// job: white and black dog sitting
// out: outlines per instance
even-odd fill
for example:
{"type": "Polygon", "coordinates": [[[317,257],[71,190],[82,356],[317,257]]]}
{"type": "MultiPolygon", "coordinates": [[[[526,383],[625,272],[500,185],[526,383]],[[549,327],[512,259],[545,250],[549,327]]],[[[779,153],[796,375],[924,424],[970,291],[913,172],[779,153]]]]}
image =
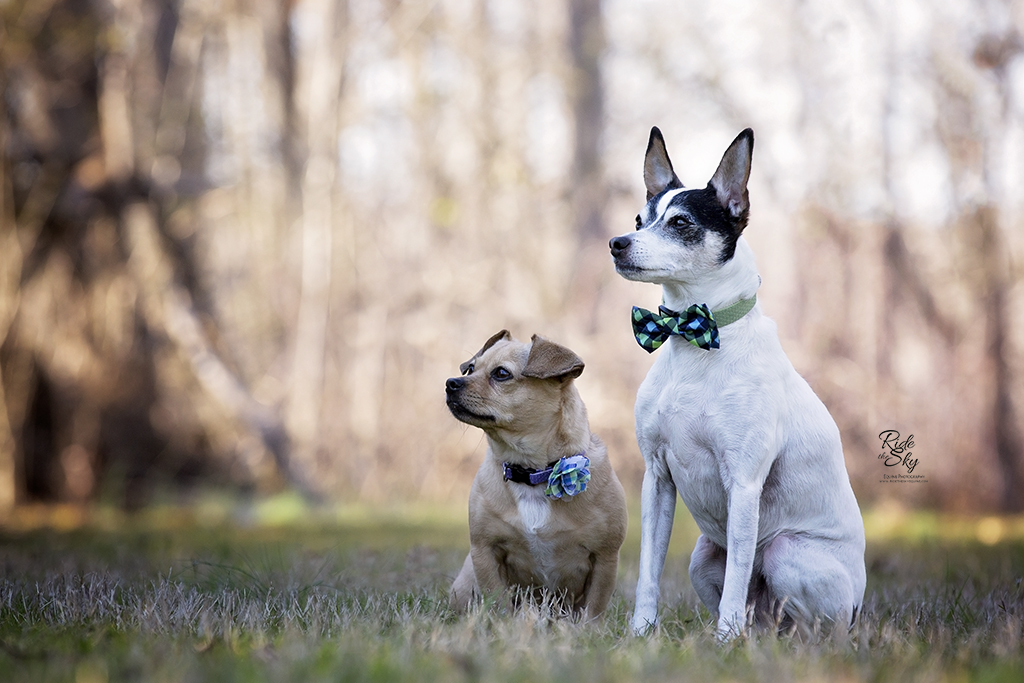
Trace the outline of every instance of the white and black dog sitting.
{"type": "Polygon", "coordinates": [[[642,490],[642,541],[633,628],[640,635],[656,624],[660,581],[670,537],[677,490],[701,530],[688,569],[696,594],[716,618],[719,638],[728,639],[745,632],[752,623],[811,632],[817,627],[850,626],[861,606],[865,585],[863,522],[845,466],[839,431],[828,410],[790,363],[779,342],[776,325],[763,314],[755,299],[760,280],[752,251],[742,236],[749,214],[748,186],[754,135],[748,128],[732,142],[706,188],[686,190],[673,170],[660,130],[652,129],[643,168],[648,202],[636,220],[636,232],[613,238],[609,244],[617,272],[627,279],[663,285],[663,306],[656,314],[634,307],[633,322],[637,339],[649,352],[665,344],[638,392],[635,409],[637,439],[646,464],[642,490]]]}

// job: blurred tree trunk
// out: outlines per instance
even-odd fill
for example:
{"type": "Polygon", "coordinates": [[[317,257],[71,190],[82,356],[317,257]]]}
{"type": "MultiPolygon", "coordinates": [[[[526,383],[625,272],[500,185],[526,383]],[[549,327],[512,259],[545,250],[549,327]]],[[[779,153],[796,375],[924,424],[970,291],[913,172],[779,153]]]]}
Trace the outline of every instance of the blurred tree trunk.
{"type": "Polygon", "coordinates": [[[582,308],[587,311],[586,323],[591,332],[596,329],[600,299],[601,272],[607,265],[605,215],[608,198],[602,163],[605,116],[604,89],[601,66],[606,45],[601,0],[569,0],[569,34],[568,39],[571,61],[571,78],[567,86],[572,109],[574,136],[572,174],[569,182],[570,194],[569,200],[574,232],[579,243],[574,270],[574,288],[582,308]]]}
{"type": "Polygon", "coordinates": [[[1023,46],[1019,36],[1012,31],[1006,35],[982,35],[974,49],[972,66],[966,54],[946,53],[936,63],[936,85],[941,108],[937,119],[938,137],[946,149],[951,166],[954,185],[958,190],[959,232],[954,237],[955,247],[965,266],[965,281],[977,303],[970,315],[954,324],[941,315],[922,276],[918,275],[901,239],[891,239],[886,254],[894,282],[908,285],[926,321],[950,344],[960,339],[971,347],[971,356],[981,359],[982,376],[969,378],[968,387],[976,394],[955,397],[968,410],[974,409],[987,422],[985,450],[992,453],[998,470],[999,506],[1007,512],[1024,510],[1024,444],[1020,428],[1021,419],[1012,394],[1017,384],[1009,339],[1011,320],[1008,304],[1013,281],[999,207],[1003,202],[998,179],[1003,161],[1003,144],[1012,124],[1009,112],[1010,95],[1006,67],[1023,46]]]}
{"type": "MultiPolygon", "coordinates": [[[[18,309],[22,254],[15,222],[8,156],[4,153],[0,161],[0,349],[4,345],[18,309]]],[[[2,370],[0,366],[0,515],[11,509],[16,503],[16,440],[10,423],[2,370]]],[[[5,98],[0,98],[0,150],[6,150],[9,143],[8,118],[5,98]]],[[[6,92],[5,70],[0,69],[0,89],[6,92]]]]}
{"type": "Polygon", "coordinates": [[[603,179],[602,156],[602,144],[605,116],[601,63],[605,48],[605,36],[602,13],[601,0],[569,0],[570,21],[569,44],[572,61],[572,79],[569,85],[575,127],[571,201],[576,232],[583,241],[601,237],[605,235],[604,214],[606,202],[606,190],[603,179]]]}
{"type": "Polygon", "coordinates": [[[1024,440],[1021,433],[1021,417],[1013,400],[1013,390],[1017,383],[1010,358],[1012,351],[1009,342],[1011,319],[1008,309],[1009,293],[1013,285],[1006,242],[1003,236],[998,206],[1003,198],[997,180],[1003,153],[1003,139],[1009,133],[1011,124],[1010,109],[1011,91],[1007,71],[1009,63],[1024,50],[1024,41],[1015,29],[1002,34],[990,34],[980,38],[973,55],[974,63],[994,76],[998,105],[988,139],[983,141],[982,177],[990,203],[975,212],[978,251],[985,278],[980,295],[985,317],[985,333],[993,378],[991,406],[995,449],[1002,476],[1002,509],[1007,512],[1024,511],[1024,440]]]}
{"type": "Polygon", "coordinates": [[[156,475],[187,482],[201,476],[252,486],[266,471],[233,465],[242,434],[252,434],[286,477],[290,475],[288,434],[276,413],[255,400],[216,344],[216,323],[193,250],[166,231],[166,218],[190,199],[179,195],[204,33],[211,18],[199,0],[97,3],[57,0],[53,2],[10,2],[0,10],[8,39],[0,45],[0,65],[6,91],[0,133],[4,151],[0,237],[0,357],[3,361],[0,377],[0,510],[14,497],[84,501],[104,489],[118,491],[129,508],[142,504],[156,475]]]}
{"type": "Polygon", "coordinates": [[[1010,322],[1007,308],[1008,294],[1011,285],[1006,247],[998,224],[996,208],[990,206],[979,207],[974,216],[980,259],[987,276],[980,299],[984,321],[977,324],[981,329],[990,361],[993,379],[991,401],[993,440],[1003,486],[1000,506],[1006,512],[1018,512],[1024,509],[1024,469],[1021,464],[1023,449],[1018,416],[1012,394],[1015,382],[1008,341],[1010,322]]]}
{"type": "Polygon", "coordinates": [[[307,0],[304,10],[321,18],[312,35],[302,45],[297,61],[297,106],[303,125],[307,155],[301,183],[301,286],[296,325],[287,418],[290,431],[294,438],[294,466],[304,472],[309,481],[317,481],[321,413],[323,408],[324,371],[330,304],[333,240],[335,175],[338,163],[337,144],[345,44],[344,38],[345,4],[335,0],[307,0]]]}

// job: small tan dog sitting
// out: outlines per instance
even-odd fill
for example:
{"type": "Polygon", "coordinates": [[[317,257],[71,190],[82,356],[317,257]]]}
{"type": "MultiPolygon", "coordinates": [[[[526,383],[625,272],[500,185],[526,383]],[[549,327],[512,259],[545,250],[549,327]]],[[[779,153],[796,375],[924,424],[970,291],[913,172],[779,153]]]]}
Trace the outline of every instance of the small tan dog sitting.
{"type": "Polygon", "coordinates": [[[470,552],[452,587],[451,604],[455,610],[464,611],[476,595],[512,589],[539,602],[546,592],[558,610],[589,621],[602,613],[609,602],[616,577],[619,549],[626,533],[627,515],[624,493],[608,459],[604,443],[590,431],[585,407],[572,381],[583,372],[584,362],[571,350],[535,335],[530,343],[519,343],[505,329],[490,338],[474,357],[460,366],[463,376],[446,380],[447,407],[458,420],[485,430],[490,448],[473,482],[469,500],[470,552]]]}

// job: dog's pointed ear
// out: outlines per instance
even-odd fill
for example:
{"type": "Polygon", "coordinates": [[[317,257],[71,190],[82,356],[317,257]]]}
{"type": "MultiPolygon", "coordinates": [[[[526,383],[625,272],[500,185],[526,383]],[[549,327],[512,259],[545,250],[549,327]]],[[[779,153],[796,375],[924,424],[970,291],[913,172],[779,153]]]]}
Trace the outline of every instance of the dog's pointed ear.
{"type": "Polygon", "coordinates": [[[583,361],[572,351],[562,346],[537,335],[532,336],[532,345],[526,366],[522,372],[522,376],[543,379],[557,378],[562,381],[578,378],[582,374],[584,367],[583,361]]]}
{"type": "Polygon", "coordinates": [[[719,202],[734,219],[740,219],[746,215],[749,209],[749,201],[747,187],[750,172],[754,139],[752,130],[748,128],[739,134],[726,151],[710,183],[715,190],[719,202]]]}
{"type": "Polygon", "coordinates": [[[499,341],[504,340],[511,340],[512,338],[508,330],[504,329],[488,339],[480,350],[470,359],[460,365],[460,371],[464,376],[478,358],[499,341]]]}
{"type": "Polygon", "coordinates": [[[661,131],[656,127],[652,127],[644,163],[644,180],[647,191],[647,200],[669,188],[679,188],[684,187],[674,172],[661,131]]]}

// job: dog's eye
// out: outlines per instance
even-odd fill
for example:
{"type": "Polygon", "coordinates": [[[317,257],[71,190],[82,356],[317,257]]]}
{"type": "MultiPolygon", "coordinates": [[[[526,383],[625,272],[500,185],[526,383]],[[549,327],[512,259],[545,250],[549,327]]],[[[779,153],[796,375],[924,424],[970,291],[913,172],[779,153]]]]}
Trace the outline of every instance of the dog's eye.
{"type": "Polygon", "coordinates": [[[636,230],[640,230],[642,227],[642,220],[640,215],[638,214],[636,217],[636,230]]]}
{"type": "Polygon", "coordinates": [[[674,226],[679,227],[683,227],[687,226],[692,225],[692,221],[688,217],[681,215],[677,215],[670,221],[674,226]]]}
{"type": "Polygon", "coordinates": [[[475,369],[475,365],[471,363],[470,363],[463,374],[465,376],[472,374],[475,369]]]}
{"type": "Polygon", "coordinates": [[[494,380],[501,382],[511,379],[513,375],[510,371],[503,367],[499,366],[492,371],[491,376],[494,380]]]}

